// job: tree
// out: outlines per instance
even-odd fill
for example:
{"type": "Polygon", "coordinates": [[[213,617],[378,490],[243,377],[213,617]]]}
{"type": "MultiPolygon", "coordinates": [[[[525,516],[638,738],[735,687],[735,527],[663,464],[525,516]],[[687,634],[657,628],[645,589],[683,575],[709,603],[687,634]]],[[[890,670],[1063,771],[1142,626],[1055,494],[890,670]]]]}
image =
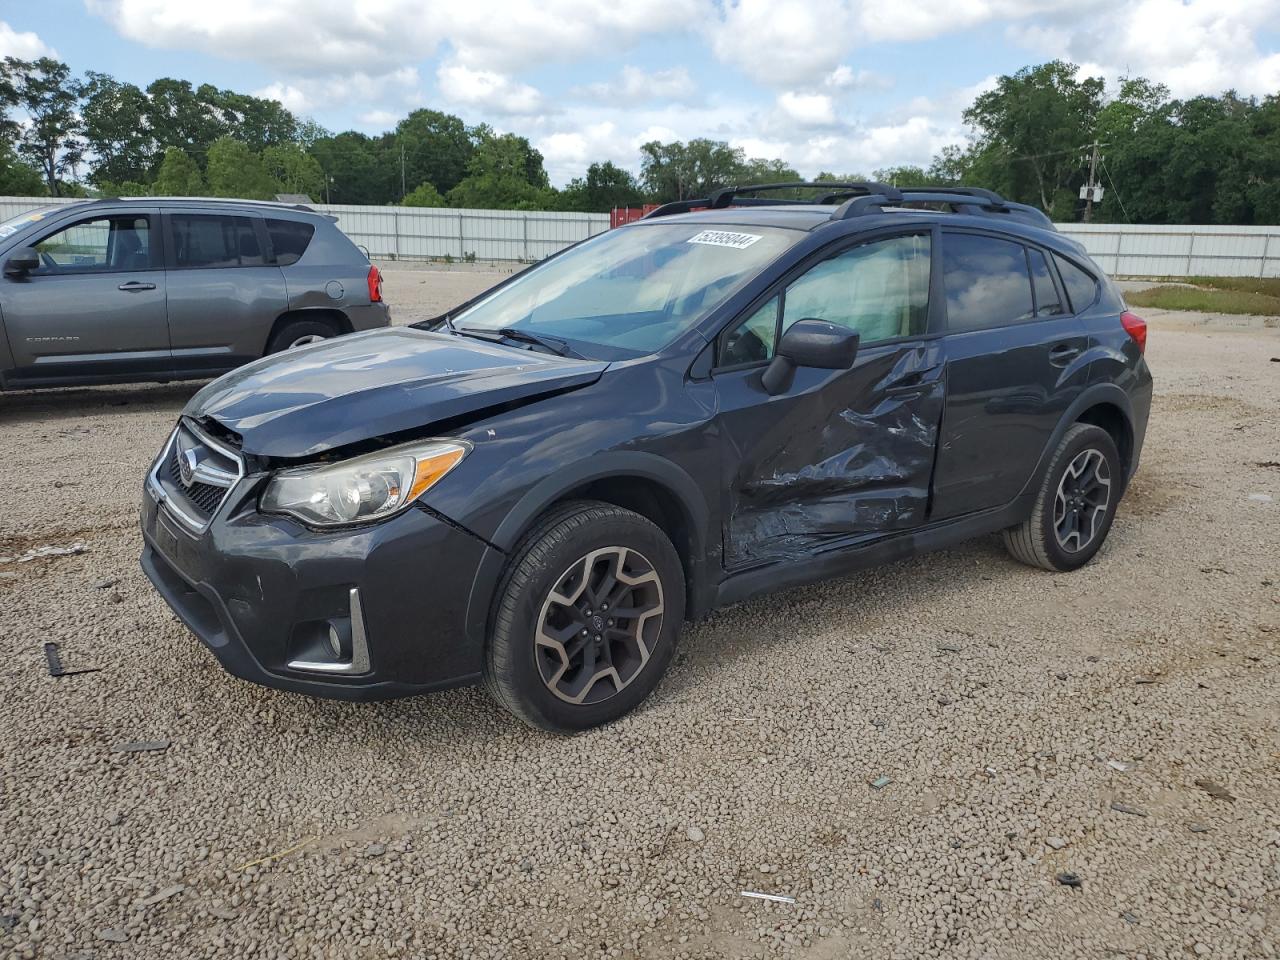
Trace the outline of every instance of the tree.
{"type": "Polygon", "coordinates": [[[80,86],[72,79],[67,65],[46,56],[30,62],[7,56],[3,62],[5,96],[28,116],[17,137],[17,152],[39,169],[52,196],[61,196],[63,174],[73,175],[82,158],[81,123],[76,111],[80,86]]]}
{"type": "Polygon", "coordinates": [[[259,152],[271,146],[296,143],[300,126],[292,113],[276,101],[219,89],[208,84],[199,86],[196,92],[197,99],[220,116],[226,135],[245,143],[253,152],[259,152]]]}
{"type": "Polygon", "coordinates": [[[657,202],[704,197],[715,188],[733,184],[744,163],[743,151],[732,148],[725,142],[694,138],[687,143],[677,141],[665,144],[653,140],[641,146],[642,162],[641,179],[652,200],[657,202]]]}
{"type": "Polygon", "coordinates": [[[84,125],[84,139],[89,152],[96,158],[89,178],[101,187],[106,182],[142,181],[148,178],[156,146],[145,124],[149,105],[146,94],[135,85],[118,81],[106,74],[90,71],[80,89],[82,98],[81,113],[84,125]]]}
{"type": "Polygon", "coordinates": [[[158,174],[152,186],[152,194],[159,196],[201,196],[207,194],[207,189],[198,167],[189,155],[178,147],[170,146],[165,150],[158,174]]]}
{"type": "Polygon", "coordinates": [[[979,96],[962,116],[977,131],[969,167],[980,172],[987,185],[1013,200],[1037,204],[1052,216],[1066,218],[1074,212],[1077,192],[1084,179],[1081,155],[1093,141],[1105,89],[1102,79],[1093,77],[1077,80],[1078,66],[1057,60],[998,78],[995,88],[979,96]]]}
{"type": "Polygon", "coordinates": [[[312,145],[309,152],[318,162],[325,176],[332,178],[328,193],[331,202],[346,204],[385,204],[399,197],[399,167],[395,165],[394,186],[390,164],[379,159],[384,155],[378,142],[361,133],[350,131],[318,139],[312,145]]]}
{"type": "Polygon", "coordinates": [[[188,82],[169,78],[159,78],[146,88],[147,98],[146,125],[160,147],[177,147],[185,151],[200,165],[204,164],[209,146],[218,138],[228,133],[227,125],[217,112],[211,111],[188,82]]]}
{"type": "Polygon", "coordinates": [[[932,167],[927,170],[923,167],[910,165],[904,165],[879,169],[873,172],[873,180],[899,187],[918,186],[944,186],[953,182],[949,178],[934,171],[932,167]]]}
{"type": "Polygon", "coordinates": [[[402,206],[415,207],[445,207],[449,205],[446,200],[433,185],[428,182],[423,182],[407,194],[402,202],[402,206]]]}
{"type": "Polygon", "coordinates": [[[229,137],[221,137],[209,147],[206,174],[209,192],[212,196],[262,200],[271,199],[280,191],[280,185],[271,177],[261,159],[251,151],[247,144],[229,137]]]}
{"type": "MultiPolygon", "coordinates": [[[[804,181],[797,170],[780,159],[770,159],[754,158],[744,161],[736,172],[735,181],[739,184],[754,184],[792,182],[804,181]]],[[[786,191],[772,195],[785,197],[786,191]]]]}
{"type": "Polygon", "coordinates": [[[576,212],[604,212],[617,207],[639,206],[645,199],[634,176],[610,161],[594,163],[589,166],[585,178],[575,178],[557,197],[557,209],[576,212]]]}
{"type": "Polygon", "coordinates": [[[47,193],[41,172],[18,156],[9,144],[0,140],[0,195],[17,196],[41,196],[47,193]]]}
{"type": "MultiPolygon", "coordinates": [[[[385,140],[383,161],[394,165],[396,185],[400,184],[401,154],[403,150],[404,183],[411,184],[430,182],[445,194],[469,175],[468,166],[475,148],[475,138],[462,120],[456,116],[429,109],[418,109],[399,122],[394,133],[385,140]]],[[[397,190],[395,195],[399,197],[402,191],[397,190]]]]}
{"type": "Polygon", "coordinates": [[[312,199],[324,197],[325,175],[318,161],[295,143],[270,145],[262,153],[262,161],[268,175],[279,184],[282,192],[309,195],[312,199]]]}
{"type": "Polygon", "coordinates": [[[554,201],[540,152],[532,148],[527,139],[513,134],[494,135],[487,127],[481,127],[479,141],[467,166],[467,177],[447,193],[450,205],[455,207],[536,210],[550,209],[554,201]]]}

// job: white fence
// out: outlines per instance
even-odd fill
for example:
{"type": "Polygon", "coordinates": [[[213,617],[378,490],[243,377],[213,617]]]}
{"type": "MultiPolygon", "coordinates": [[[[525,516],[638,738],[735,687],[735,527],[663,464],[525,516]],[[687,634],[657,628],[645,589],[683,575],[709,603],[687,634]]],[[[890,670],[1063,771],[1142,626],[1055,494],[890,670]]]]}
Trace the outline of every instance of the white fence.
{"type": "MultiPolygon", "coordinates": [[[[462,259],[535,261],[609,228],[609,215],[382,206],[316,205],[313,209],[336,216],[341,229],[373,257],[387,259],[462,259]]],[[[1280,226],[1154,226],[1103,224],[1062,224],[1059,231],[1080,241],[1105,271],[1114,276],[1161,277],[1210,276],[1280,277],[1280,226]]],[[[0,221],[57,201],[35,198],[0,197],[0,221]]]]}
{"type": "MultiPolygon", "coordinates": [[[[385,206],[313,205],[315,211],[336,216],[340,228],[375,259],[461,259],[531,261],[542,259],[568,246],[610,228],[609,214],[589,214],[385,206]]],[[[42,198],[0,197],[0,221],[41,207],[73,201],[42,198]]]]}

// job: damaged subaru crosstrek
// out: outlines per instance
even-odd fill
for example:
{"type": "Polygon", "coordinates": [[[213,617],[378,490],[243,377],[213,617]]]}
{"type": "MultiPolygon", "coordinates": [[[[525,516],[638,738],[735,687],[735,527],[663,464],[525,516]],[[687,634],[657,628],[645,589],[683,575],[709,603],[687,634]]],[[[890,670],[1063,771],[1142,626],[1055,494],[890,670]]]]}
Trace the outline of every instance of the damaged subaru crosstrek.
{"type": "Polygon", "coordinates": [[[1080,245],[1056,232],[1042,214],[983,190],[852,184],[760,185],[666,205],[642,220],[580,243],[434,320],[305,346],[254,362],[207,385],[192,398],[144,481],[142,565],[158,591],[229,672],[248,680],[317,696],[382,699],[482,681],[500,703],[531,724],[565,732],[608,722],[635,707],[655,688],[672,659],[683,622],[726,604],[999,531],[1015,559],[1056,572],[1086,564],[1102,546],[1142,449],[1153,384],[1143,356],[1147,329],[1080,245]]]}

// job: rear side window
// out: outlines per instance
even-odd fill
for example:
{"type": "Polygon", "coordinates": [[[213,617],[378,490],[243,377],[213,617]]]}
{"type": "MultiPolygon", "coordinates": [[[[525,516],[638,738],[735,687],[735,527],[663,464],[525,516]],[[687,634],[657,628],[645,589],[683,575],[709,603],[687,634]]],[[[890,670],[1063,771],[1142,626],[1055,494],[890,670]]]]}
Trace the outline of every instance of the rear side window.
{"type": "Polygon", "coordinates": [[[1010,325],[1030,320],[1035,314],[1025,248],[1020,244],[988,236],[945,233],[943,245],[943,271],[948,313],[948,330],[958,332],[1010,325]]]}
{"type": "Polygon", "coordinates": [[[1064,305],[1055,284],[1045,255],[1042,251],[1028,248],[1028,256],[1032,277],[1037,317],[1045,317],[1062,315],[1070,312],[1064,305]]]}
{"type": "Polygon", "coordinates": [[[219,215],[194,215],[176,214],[171,216],[174,245],[174,257],[177,268],[218,268],[264,265],[265,259],[251,218],[219,215]]]}
{"type": "Polygon", "coordinates": [[[1071,261],[1055,254],[1054,258],[1056,262],[1074,312],[1079,313],[1091,306],[1097,298],[1098,290],[1098,282],[1093,276],[1071,261]]]}
{"type": "Polygon", "coordinates": [[[276,261],[280,265],[289,265],[297,262],[304,254],[314,234],[314,225],[304,222],[267,218],[265,222],[276,261]]]}

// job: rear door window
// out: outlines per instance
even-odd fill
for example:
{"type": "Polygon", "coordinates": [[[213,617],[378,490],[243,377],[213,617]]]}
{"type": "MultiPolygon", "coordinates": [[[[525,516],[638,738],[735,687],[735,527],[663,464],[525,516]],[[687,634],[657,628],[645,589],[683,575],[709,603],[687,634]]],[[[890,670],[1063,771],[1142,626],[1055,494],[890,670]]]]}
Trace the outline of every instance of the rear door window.
{"type": "Polygon", "coordinates": [[[1037,317],[1046,317],[1062,315],[1070,312],[1065,306],[1055,283],[1045,253],[1036,249],[1027,249],[1033,284],[1037,317]]]}
{"type": "Polygon", "coordinates": [[[297,262],[304,254],[314,234],[314,225],[305,222],[267,218],[265,222],[276,262],[280,265],[289,265],[297,262]]]}
{"type": "Polygon", "coordinates": [[[221,268],[264,265],[266,261],[251,217],[190,214],[172,214],[171,221],[174,245],[174,263],[179,268],[221,268]]]}
{"type": "Polygon", "coordinates": [[[949,332],[962,332],[1010,325],[1030,320],[1034,315],[1034,304],[1026,251],[1022,244],[990,236],[945,232],[943,243],[943,268],[949,332]]]}
{"type": "Polygon", "coordinates": [[[1098,295],[1098,282],[1093,276],[1073,262],[1055,254],[1055,259],[1074,313],[1079,313],[1093,305],[1098,295]]]}

